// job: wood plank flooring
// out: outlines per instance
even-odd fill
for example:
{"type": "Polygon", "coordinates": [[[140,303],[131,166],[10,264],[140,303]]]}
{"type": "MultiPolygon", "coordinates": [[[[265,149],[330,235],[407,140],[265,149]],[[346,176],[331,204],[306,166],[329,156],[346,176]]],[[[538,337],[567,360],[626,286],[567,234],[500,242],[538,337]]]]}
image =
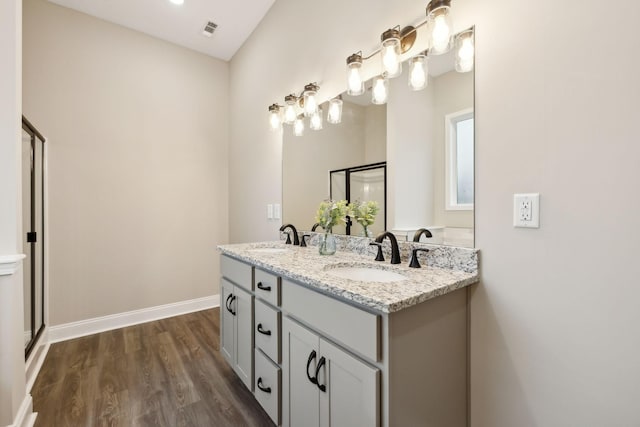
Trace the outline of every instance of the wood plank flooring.
{"type": "Polygon", "coordinates": [[[36,427],[80,426],[274,426],[268,416],[224,360],[219,350],[219,309],[216,308],[92,335],[52,345],[32,390],[34,411],[38,413],[36,427]]]}

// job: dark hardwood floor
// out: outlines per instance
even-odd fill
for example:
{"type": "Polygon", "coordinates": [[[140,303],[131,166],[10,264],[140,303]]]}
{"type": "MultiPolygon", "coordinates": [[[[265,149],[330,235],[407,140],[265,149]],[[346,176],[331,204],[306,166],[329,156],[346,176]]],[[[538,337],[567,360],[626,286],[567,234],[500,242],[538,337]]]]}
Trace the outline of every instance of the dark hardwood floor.
{"type": "Polygon", "coordinates": [[[72,426],[273,426],[271,420],[224,360],[219,350],[219,310],[217,308],[96,334],[52,345],[32,390],[34,409],[38,414],[36,426],[47,427],[72,426]]]}

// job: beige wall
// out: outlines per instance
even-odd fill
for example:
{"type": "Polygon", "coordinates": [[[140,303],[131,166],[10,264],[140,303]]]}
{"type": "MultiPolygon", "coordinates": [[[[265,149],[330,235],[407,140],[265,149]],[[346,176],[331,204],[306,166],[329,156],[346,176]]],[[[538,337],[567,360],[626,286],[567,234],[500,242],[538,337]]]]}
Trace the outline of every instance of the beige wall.
{"type": "Polygon", "coordinates": [[[41,0],[26,0],[24,6],[24,113],[47,136],[49,148],[50,290],[50,323],[54,325],[211,295],[218,293],[218,271],[216,245],[227,242],[228,140],[228,64],[203,55],[41,0]]]}
{"type": "MultiPolygon", "coordinates": [[[[456,0],[453,5],[457,30],[477,24],[476,105],[476,245],[481,251],[481,282],[471,294],[471,425],[475,427],[638,425],[640,335],[636,326],[640,322],[637,250],[640,228],[634,226],[640,212],[640,200],[634,187],[640,180],[640,151],[635,126],[640,88],[639,39],[635,30],[640,4],[632,0],[619,1],[610,21],[604,19],[598,3],[577,1],[456,0]],[[515,192],[541,192],[541,228],[534,230],[512,228],[512,197],[515,192]]],[[[231,241],[246,241],[276,237],[277,229],[262,219],[263,204],[281,197],[281,138],[268,132],[267,106],[312,80],[337,93],[344,89],[344,59],[357,50],[371,52],[384,28],[414,21],[423,14],[425,3],[417,0],[383,1],[342,1],[279,0],[231,63],[231,116],[230,187],[231,241]],[[242,155],[253,151],[252,160],[242,155]],[[312,10],[314,19],[305,19],[312,10]]]]}

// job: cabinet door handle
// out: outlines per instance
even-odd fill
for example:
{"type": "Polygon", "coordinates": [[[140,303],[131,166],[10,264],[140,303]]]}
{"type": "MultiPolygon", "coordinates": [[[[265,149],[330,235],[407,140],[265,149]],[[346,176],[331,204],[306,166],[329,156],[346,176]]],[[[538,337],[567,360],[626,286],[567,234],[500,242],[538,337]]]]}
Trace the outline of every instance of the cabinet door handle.
{"type": "Polygon", "coordinates": [[[271,393],[271,387],[264,387],[262,383],[262,379],[263,378],[259,377],[257,383],[257,387],[261,390],[266,393],[271,393]]]}
{"type": "Polygon", "coordinates": [[[310,354],[307,362],[306,369],[306,374],[309,380],[312,384],[317,384],[317,380],[316,377],[311,377],[309,374],[309,367],[313,359],[314,360],[316,356],[316,352],[314,349],[310,354]]]}
{"type": "Polygon", "coordinates": [[[319,372],[322,366],[325,365],[326,360],[325,357],[321,357],[316,368],[315,374],[316,384],[318,387],[322,392],[326,392],[326,385],[320,383],[318,378],[319,372]]]}
{"type": "Polygon", "coordinates": [[[227,298],[225,304],[225,308],[226,306],[227,311],[233,314],[233,312],[230,307],[230,301],[233,296],[233,294],[229,294],[227,298]]]}
{"type": "Polygon", "coordinates": [[[270,336],[271,335],[271,331],[269,330],[264,330],[261,323],[260,322],[257,326],[257,331],[262,334],[270,336]]]}
{"type": "Polygon", "coordinates": [[[259,290],[269,291],[270,293],[271,289],[271,286],[265,286],[261,283],[263,282],[258,282],[257,286],[259,290]]]}
{"type": "MultiPolygon", "coordinates": [[[[230,307],[236,299],[236,296],[234,295],[232,295],[232,297],[230,301],[230,305],[229,303],[230,307]]],[[[231,314],[235,316],[236,315],[236,311],[234,311],[234,310],[230,308],[230,310],[228,310],[232,313],[231,314]]]]}

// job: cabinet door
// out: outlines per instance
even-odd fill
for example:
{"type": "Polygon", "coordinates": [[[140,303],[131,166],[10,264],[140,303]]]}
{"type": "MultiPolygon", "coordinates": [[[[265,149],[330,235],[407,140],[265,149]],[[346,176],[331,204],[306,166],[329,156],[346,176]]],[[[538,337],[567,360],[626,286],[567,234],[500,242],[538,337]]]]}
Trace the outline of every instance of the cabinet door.
{"type": "Polygon", "coordinates": [[[237,374],[249,389],[253,391],[253,296],[239,287],[235,285],[234,290],[235,299],[233,304],[235,312],[235,360],[234,369],[237,374]]]}
{"type": "Polygon", "coordinates": [[[234,366],[235,356],[235,329],[234,325],[235,321],[233,313],[233,285],[225,279],[221,279],[221,301],[220,316],[221,320],[220,337],[220,351],[231,366],[234,366]]]}
{"type": "Polygon", "coordinates": [[[283,426],[318,426],[320,417],[319,412],[319,388],[309,379],[314,377],[319,356],[318,351],[319,339],[317,335],[289,319],[285,317],[282,323],[283,353],[283,381],[282,385],[283,395],[282,406],[283,426]]]}
{"type": "Polygon", "coordinates": [[[379,398],[380,392],[379,388],[380,376],[379,370],[370,366],[325,340],[320,339],[320,352],[321,358],[319,362],[322,366],[318,373],[318,383],[321,388],[323,384],[325,390],[320,392],[320,427],[355,426],[379,426],[380,422],[379,398]]]}

